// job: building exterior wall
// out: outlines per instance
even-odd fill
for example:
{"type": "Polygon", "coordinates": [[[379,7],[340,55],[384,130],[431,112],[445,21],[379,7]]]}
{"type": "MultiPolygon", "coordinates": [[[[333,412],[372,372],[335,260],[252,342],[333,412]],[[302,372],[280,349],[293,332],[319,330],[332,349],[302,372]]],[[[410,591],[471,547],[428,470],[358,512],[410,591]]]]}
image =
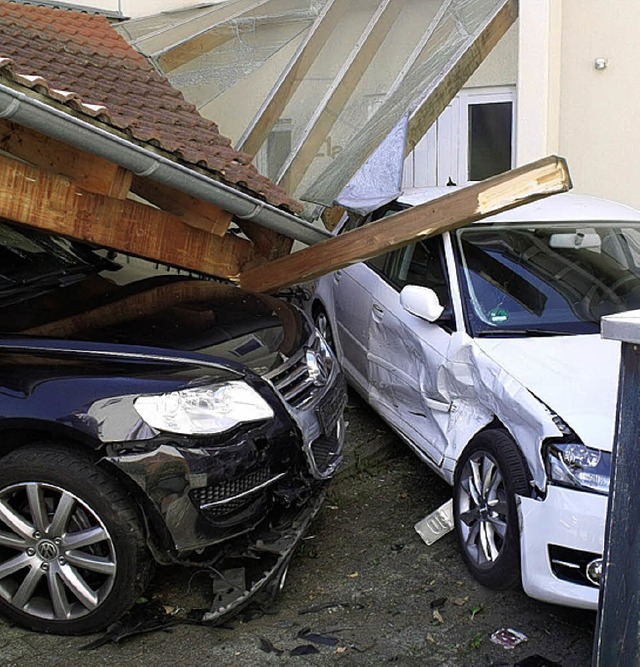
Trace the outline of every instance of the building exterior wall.
{"type": "Polygon", "coordinates": [[[522,164],[550,153],[557,153],[567,159],[574,183],[574,191],[613,199],[640,208],[640,190],[637,186],[640,173],[640,97],[634,85],[638,78],[637,69],[640,58],[640,43],[636,37],[640,16],[640,4],[635,0],[529,0],[520,3],[520,35],[518,83],[517,152],[518,163],[522,164]],[[596,69],[597,59],[606,59],[605,69],[596,69]]]}

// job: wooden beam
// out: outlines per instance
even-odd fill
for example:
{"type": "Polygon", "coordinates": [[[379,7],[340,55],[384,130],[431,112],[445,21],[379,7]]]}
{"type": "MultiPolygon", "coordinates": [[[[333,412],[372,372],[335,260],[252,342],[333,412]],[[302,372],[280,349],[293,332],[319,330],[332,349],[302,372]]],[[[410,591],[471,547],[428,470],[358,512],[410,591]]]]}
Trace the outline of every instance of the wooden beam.
{"type": "Polygon", "coordinates": [[[252,242],[256,253],[266,261],[272,261],[289,253],[293,244],[293,240],[275,231],[254,222],[240,219],[235,222],[242,231],[252,242]]]}
{"type": "Polygon", "coordinates": [[[299,283],[311,280],[325,274],[371,258],[428,237],[461,227],[487,216],[557,193],[566,191],[572,187],[566,161],[555,156],[550,156],[529,165],[510,171],[367,225],[322,242],[260,267],[247,270],[240,275],[240,285],[249,291],[272,292],[299,283]]]}
{"type": "Polygon", "coordinates": [[[340,69],[326,94],[318,106],[302,134],[299,142],[287,158],[276,180],[285,190],[292,193],[297,189],[316,155],[351,96],[376,55],[389,31],[395,22],[403,6],[401,2],[390,0],[382,0],[373,16],[345,62],[340,69]]]}
{"type": "Polygon", "coordinates": [[[226,15],[222,21],[217,21],[184,40],[156,53],[151,54],[165,74],[170,72],[202,55],[219,47],[237,36],[237,27],[232,21],[241,20],[243,16],[250,17],[253,10],[273,2],[273,0],[262,0],[255,3],[248,8],[244,8],[240,11],[226,15]]]}
{"type": "Polygon", "coordinates": [[[232,236],[219,237],[186,225],[175,216],[130,200],[118,200],[82,190],[66,178],[47,173],[37,168],[0,156],[0,217],[156,261],[221,277],[235,279],[251,256],[251,242],[232,236]]]}
{"type": "Polygon", "coordinates": [[[184,223],[196,228],[218,236],[224,236],[231,222],[233,215],[217,206],[195,198],[187,194],[139,176],[134,176],[131,189],[134,193],[163,210],[178,216],[184,223]]]}
{"type": "Polygon", "coordinates": [[[74,181],[84,190],[118,199],[126,199],[131,185],[132,173],[109,161],[82,151],[62,142],[5,119],[0,119],[0,150],[7,152],[46,171],[65,176],[74,181]]]}
{"type": "Polygon", "coordinates": [[[347,8],[346,0],[329,0],[326,4],[314,23],[305,39],[284,71],[248,128],[238,142],[238,149],[255,156],[279,118],[280,118],[287,104],[310,69],[331,34],[335,29],[347,8]]]}

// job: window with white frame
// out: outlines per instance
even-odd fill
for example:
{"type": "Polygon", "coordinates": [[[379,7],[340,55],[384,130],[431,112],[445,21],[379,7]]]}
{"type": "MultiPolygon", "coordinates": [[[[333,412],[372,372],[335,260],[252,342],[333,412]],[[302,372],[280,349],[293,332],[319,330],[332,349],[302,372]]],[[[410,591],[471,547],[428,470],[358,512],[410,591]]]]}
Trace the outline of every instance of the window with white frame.
{"type": "Polygon", "coordinates": [[[515,87],[501,87],[463,90],[455,97],[411,154],[406,158],[403,181],[403,187],[440,187],[450,185],[466,185],[506,171],[514,166],[515,152],[515,87]]]}

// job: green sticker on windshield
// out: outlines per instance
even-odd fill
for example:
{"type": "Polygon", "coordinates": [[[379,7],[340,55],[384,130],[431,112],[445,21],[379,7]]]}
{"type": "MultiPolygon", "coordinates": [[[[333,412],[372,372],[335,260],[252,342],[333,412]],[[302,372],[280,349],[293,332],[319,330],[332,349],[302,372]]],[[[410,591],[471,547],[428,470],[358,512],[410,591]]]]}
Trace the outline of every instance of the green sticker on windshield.
{"type": "Polygon", "coordinates": [[[502,308],[495,308],[489,312],[489,318],[492,323],[497,324],[506,322],[509,318],[509,312],[502,308]]]}

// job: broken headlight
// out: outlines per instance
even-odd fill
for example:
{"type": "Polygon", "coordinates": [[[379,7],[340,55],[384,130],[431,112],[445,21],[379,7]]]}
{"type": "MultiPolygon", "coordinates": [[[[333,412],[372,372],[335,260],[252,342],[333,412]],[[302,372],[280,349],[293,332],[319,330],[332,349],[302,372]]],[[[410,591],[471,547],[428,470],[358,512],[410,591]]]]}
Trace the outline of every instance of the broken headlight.
{"type": "Polygon", "coordinates": [[[141,418],[153,428],[162,431],[186,435],[222,433],[239,424],[267,419],[275,415],[267,402],[253,389],[243,381],[232,381],[221,384],[191,388],[157,395],[144,395],[135,399],[134,406],[141,418]]]}
{"type": "Polygon", "coordinates": [[[608,495],[611,473],[611,453],[588,447],[581,443],[561,443],[555,442],[546,444],[545,451],[545,458],[548,476],[553,483],[578,489],[608,495]]]}

